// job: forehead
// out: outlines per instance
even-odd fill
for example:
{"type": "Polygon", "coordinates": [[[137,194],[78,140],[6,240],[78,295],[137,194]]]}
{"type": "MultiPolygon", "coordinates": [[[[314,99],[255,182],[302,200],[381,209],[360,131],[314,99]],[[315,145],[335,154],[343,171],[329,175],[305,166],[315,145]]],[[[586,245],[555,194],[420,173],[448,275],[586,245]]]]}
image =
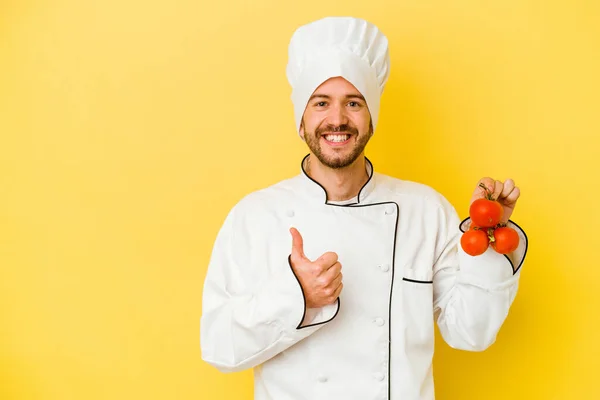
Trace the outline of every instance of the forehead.
{"type": "Polygon", "coordinates": [[[364,97],[362,95],[354,85],[347,80],[342,77],[334,77],[327,80],[317,87],[313,93],[311,97],[322,96],[354,96],[362,98],[364,97]]]}

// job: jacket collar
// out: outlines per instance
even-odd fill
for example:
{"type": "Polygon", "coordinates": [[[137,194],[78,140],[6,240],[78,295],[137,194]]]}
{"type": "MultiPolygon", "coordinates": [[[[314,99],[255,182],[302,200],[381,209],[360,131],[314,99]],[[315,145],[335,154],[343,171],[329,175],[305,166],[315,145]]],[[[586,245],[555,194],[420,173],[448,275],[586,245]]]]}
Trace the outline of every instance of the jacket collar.
{"type": "MultiPolygon", "coordinates": [[[[306,161],[308,160],[309,155],[307,155],[302,159],[301,166],[301,173],[300,178],[302,182],[302,188],[306,195],[308,195],[311,199],[315,199],[321,203],[333,205],[329,202],[325,188],[323,186],[308,175],[305,168],[306,161]]],[[[372,163],[366,156],[365,158],[367,171],[369,178],[358,194],[356,202],[347,205],[349,206],[363,203],[365,200],[373,190],[375,185],[374,170],[372,163]]]]}

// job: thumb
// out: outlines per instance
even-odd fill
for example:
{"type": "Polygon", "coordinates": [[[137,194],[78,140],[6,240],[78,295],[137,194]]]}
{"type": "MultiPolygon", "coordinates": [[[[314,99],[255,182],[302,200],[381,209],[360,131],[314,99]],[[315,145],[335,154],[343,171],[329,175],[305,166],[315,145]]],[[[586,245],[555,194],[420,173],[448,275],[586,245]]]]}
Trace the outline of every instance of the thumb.
{"type": "Polygon", "coordinates": [[[303,249],[303,239],[301,235],[298,230],[293,227],[289,229],[292,236],[292,249],[291,256],[293,260],[298,260],[298,261],[306,259],[303,249]]]}

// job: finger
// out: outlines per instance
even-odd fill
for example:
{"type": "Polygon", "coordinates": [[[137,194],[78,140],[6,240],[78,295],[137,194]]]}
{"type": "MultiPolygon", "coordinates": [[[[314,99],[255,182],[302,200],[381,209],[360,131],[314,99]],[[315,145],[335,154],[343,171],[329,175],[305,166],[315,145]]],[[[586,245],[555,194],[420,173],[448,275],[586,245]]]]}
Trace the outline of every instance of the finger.
{"type": "Polygon", "coordinates": [[[486,197],[487,192],[485,188],[481,187],[481,183],[482,184],[491,192],[493,192],[495,187],[495,180],[489,177],[485,177],[481,179],[480,179],[474,192],[474,197],[477,198],[486,197]]]}
{"type": "Polygon", "coordinates": [[[492,199],[497,200],[503,190],[503,183],[500,181],[495,179],[493,192],[492,199]]]}
{"type": "Polygon", "coordinates": [[[303,249],[303,239],[301,235],[297,229],[293,227],[289,229],[292,236],[292,257],[296,259],[306,259],[303,249]]]}
{"type": "Polygon", "coordinates": [[[342,282],[342,274],[338,274],[334,280],[332,280],[329,286],[332,288],[337,289],[342,282]]]}
{"type": "Polygon", "coordinates": [[[317,259],[316,262],[317,263],[325,270],[327,270],[333,266],[338,260],[338,255],[334,252],[326,252],[317,259]]]}
{"type": "Polygon", "coordinates": [[[341,292],[343,288],[343,284],[342,281],[336,289],[332,297],[333,297],[334,301],[335,300],[339,297],[341,292]]]}
{"type": "Polygon", "coordinates": [[[341,270],[342,268],[341,263],[337,262],[335,264],[328,269],[324,269],[324,275],[327,279],[332,281],[333,280],[339,275],[341,275],[341,270]]]}
{"type": "Polygon", "coordinates": [[[342,266],[340,262],[338,261],[335,263],[329,268],[328,273],[331,273],[334,277],[340,274],[341,272],[342,266]]]}
{"type": "Polygon", "coordinates": [[[520,197],[520,190],[518,187],[514,187],[514,188],[509,194],[506,198],[504,202],[507,204],[514,205],[519,197],[520,197]]]}
{"type": "Polygon", "coordinates": [[[503,183],[503,188],[498,198],[499,199],[506,199],[515,187],[515,183],[512,179],[508,179],[503,183]]]}

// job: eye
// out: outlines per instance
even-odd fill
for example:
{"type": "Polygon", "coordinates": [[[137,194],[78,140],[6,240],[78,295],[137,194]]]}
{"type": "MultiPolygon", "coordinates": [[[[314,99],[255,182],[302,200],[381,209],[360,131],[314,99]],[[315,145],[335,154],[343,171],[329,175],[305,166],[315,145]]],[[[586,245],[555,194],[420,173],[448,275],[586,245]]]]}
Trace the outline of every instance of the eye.
{"type": "Polygon", "coordinates": [[[323,107],[326,105],[326,102],[322,101],[317,103],[316,102],[316,106],[323,107]]]}

